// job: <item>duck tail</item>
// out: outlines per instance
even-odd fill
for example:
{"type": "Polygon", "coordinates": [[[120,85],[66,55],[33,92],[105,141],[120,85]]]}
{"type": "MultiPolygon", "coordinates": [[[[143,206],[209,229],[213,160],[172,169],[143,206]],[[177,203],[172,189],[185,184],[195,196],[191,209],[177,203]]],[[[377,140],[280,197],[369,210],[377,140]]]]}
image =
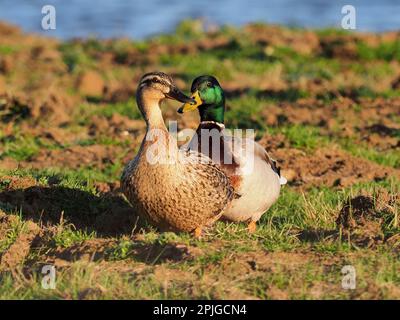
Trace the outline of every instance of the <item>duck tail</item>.
{"type": "Polygon", "coordinates": [[[287,183],[287,179],[283,176],[279,176],[279,181],[280,185],[285,185],[287,183]]]}

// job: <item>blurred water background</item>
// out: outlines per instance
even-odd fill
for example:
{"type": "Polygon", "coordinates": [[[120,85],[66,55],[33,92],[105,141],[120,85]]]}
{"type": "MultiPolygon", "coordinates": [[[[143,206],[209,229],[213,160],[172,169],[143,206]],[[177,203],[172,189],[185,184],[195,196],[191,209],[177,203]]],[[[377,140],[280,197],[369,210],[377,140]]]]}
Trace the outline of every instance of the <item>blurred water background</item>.
{"type": "Polygon", "coordinates": [[[342,18],[341,9],[343,5],[350,4],[356,8],[357,16],[357,30],[379,32],[400,29],[400,0],[245,0],[199,0],[195,1],[161,0],[132,1],[124,0],[25,0],[0,0],[0,19],[18,25],[28,32],[35,32],[65,39],[90,36],[103,38],[118,37],[128,37],[136,39],[142,39],[157,34],[171,32],[182,19],[201,18],[209,25],[230,25],[239,26],[251,22],[261,22],[311,28],[340,27],[342,18]],[[40,9],[47,4],[54,5],[57,13],[57,29],[46,31],[41,28],[42,13],[40,9]]]}

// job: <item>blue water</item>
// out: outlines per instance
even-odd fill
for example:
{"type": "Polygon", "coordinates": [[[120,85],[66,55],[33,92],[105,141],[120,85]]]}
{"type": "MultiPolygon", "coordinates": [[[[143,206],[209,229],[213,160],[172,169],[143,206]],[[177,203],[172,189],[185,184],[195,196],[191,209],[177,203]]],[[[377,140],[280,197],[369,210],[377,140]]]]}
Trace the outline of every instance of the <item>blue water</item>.
{"type": "Polygon", "coordinates": [[[202,18],[209,24],[223,25],[228,24],[237,26],[256,21],[278,24],[313,28],[328,27],[340,27],[342,15],[341,11],[342,5],[349,4],[355,6],[357,14],[357,31],[375,31],[400,30],[400,0],[270,0],[199,0],[195,1],[159,0],[133,1],[125,0],[68,0],[0,0],[0,20],[7,21],[20,26],[24,31],[35,32],[65,39],[79,37],[95,36],[105,38],[124,36],[137,39],[142,39],[152,35],[171,32],[181,20],[189,18],[202,18]],[[43,31],[41,27],[41,7],[46,4],[55,5],[57,26],[56,30],[43,31]]]}

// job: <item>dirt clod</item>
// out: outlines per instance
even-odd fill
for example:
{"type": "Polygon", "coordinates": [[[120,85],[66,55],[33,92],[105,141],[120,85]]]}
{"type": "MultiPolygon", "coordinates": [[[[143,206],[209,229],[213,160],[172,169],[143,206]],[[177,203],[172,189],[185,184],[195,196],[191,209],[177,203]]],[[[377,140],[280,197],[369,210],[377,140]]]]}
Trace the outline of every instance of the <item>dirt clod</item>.
{"type": "Polygon", "coordinates": [[[94,71],[87,71],[79,75],[76,86],[79,92],[82,94],[86,96],[93,97],[98,97],[102,95],[105,87],[105,84],[103,79],[100,74],[94,71]]]}
{"type": "Polygon", "coordinates": [[[360,195],[348,200],[344,205],[340,212],[336,222],[339,228],[343,230],[344,234],[351,237],[353,241],[359,245],[370,246],[382,241],[384,237],[382,229],[383,219],[381,214],[376,208],[374,199],[370,196],[360,195]]]}
{"type": "Polygon", "coordinates": [[[282,168],[294,171],[289,175],[293,178],[291,184],[303,188],[309,188],[315,186],[346,187],[358,182],[375,181],[379,181],[391,176],[400,178],[400,171],[392,168],[379,165],[366,160],[355,157],[343,151],[336,149],[328,149],[322,148],[317,150],[313,155],[309,155],[297,149],[282,148],[277,150],[274,154],[275,158],[282,159],[282,168]]]}
{"type": "Polygon", "coordinates": [[[27,221],[21,233],[14,242],[1,257],[0,262],[0,268],[4,270],[11,270],[21,264],[27,256],[29,254],[32,243],[39,233],[40,231],[40,227],[32,221],[27,221]]]}

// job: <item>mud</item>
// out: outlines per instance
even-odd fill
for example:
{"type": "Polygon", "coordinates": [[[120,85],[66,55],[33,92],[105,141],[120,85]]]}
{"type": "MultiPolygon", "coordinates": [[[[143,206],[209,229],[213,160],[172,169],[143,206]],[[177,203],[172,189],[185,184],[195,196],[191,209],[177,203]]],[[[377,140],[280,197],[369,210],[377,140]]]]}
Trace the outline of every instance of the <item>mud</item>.
{"type": "Polygon", "coordinates": [[[107,135],[114,137],[121,137],[127,139],[131,139],[131,135],[138,136],[136,135],[142,134],[145,129],[145,123],[141,120],[135,120],[118,114],[114,114],[109,118],[102,116],[93,116],[90,120],[89,131],[89,135],[93,136],[97,136],[102,134],[107,135]]]}
{"type": "Polygon", "coordinates": [[[390,177],[400,178],[400,171],[392,168],[383,166],[358,158],[338,149],[318,149],[315,153],[310,155],[298,149],[289,149],[283,148],[275,151],[274,155],[277,159],[281,159],[280,163],[283,168],[290,168],[291,185],[306,188],[317,186],[338,187],[347,187],[359,182],[380,181],[390,177]]]}
{"type": "Polygon", "coordinates": [[[40,168],[44,166],[51,167],[61,167],[78,168],[84,166],[95,166],[101,169],[106,164],[112,164],[115,158],[117,158],[121,151],[121,149],[117,147],[98,145],[85,146],[74,146],[66,149],[58,150],[41,151],[38,156],[34,157],[27,165],[31,166],[35,168],[40,168]]]}
{"type": "Polygon", "coordinates": [[[343,206],[337,218],[336,223],[341,232],[356,245],[369,247],[374,246],[386,240],[390,244],[397,246],[396,235],[385,240],[384,232],[385,220],[390,221],[395,225],[399,223],[397,215],[397,211],[400,204],[400,198],[398,194],[394,193],[389,193],[385,190],[381,189],[374,196],[367,193],[362,194],[347,200],[343,206]]]}
{"type": "Polygon", "coordinates": [[[103,235],[107,236],[119,234],[130,234],[135,226],[142,223],[130,206],[119,194],[107,193],[97,196],[91,194],[78,189],[66,188],[55,185],[50,187],[35,186],[16,190],[10,189],[0,192],[0,203],[7,204],[9,214],[21,210],[23,214],[24,219],[31,219],[37,223],[43,224],[49,226],[59,224],[61,217],[67,222],[73,224],[76,228],[88,231],[96,231],[100,236],[103,235]]]}
{"type": "Polygon", "coordinates": [[[104,260],[105,255],[108,248],[115,244],[115,240],[99,239],[93,240],[88,240],[82,243],[75,244],[68,248],[62,248],[60,247],[53,250],[48,254],[46,258],[46,262],[53,264],[59,267],[67,267],[72,263],[76,261],[89,262],[93,262],[101,260],[104,260]]]}
{"type": "Polygon", "coordinates": [[[23,264],[24,260],[28,255],[30,251],[33,241],[36,239],[40,232],[40,227],[32,221],[27,221],[24,226],[23,230],[18,236],[15,241],[1,256],[0,261],[0,269],[7,270],[13,270],[17,267],[23,264]]]}

